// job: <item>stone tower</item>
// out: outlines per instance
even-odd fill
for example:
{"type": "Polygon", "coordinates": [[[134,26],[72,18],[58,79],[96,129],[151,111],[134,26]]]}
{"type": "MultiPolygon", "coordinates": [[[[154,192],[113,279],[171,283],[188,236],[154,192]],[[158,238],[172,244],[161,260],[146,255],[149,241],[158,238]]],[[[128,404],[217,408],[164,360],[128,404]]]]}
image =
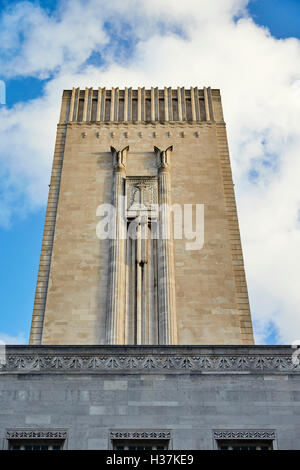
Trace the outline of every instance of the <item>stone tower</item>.
{"type": "Polygon", "coordinates": [[[253,344],[253,335],[225,126],[219,90],[191,88],[111,89],[64,90],[57,134],[30,338],[30,344],[58,345],[125,344],[196,345],[231,345],[253,344]]]}

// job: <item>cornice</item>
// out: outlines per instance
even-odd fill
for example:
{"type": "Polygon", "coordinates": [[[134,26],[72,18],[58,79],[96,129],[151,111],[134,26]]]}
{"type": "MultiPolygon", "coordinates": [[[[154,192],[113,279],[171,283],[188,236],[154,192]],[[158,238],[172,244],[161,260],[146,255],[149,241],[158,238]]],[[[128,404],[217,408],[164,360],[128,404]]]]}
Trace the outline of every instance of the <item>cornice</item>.
{"type": "Polygon", "coordinates": [[[77,373],[134,373],[160,373],[164,374],[181,373],[216,374],[225,373],[244,374],[300,374],[300,365],[294,364],[292,360],[293,349],[288,347],[260,347],[239,346],[235,347],[213,346],[185,346],[164,347],[158,346],[139,347],[127,346],[63,346],[59,347],[51,346],[24,346],[20,347],[8,346],[6,349],[5,358],[0,365],[0,374],[31,373],[64,373],[68,374],[77,373]]]}
{"type": "Polygon", "coordinates": [[[146,128],[152,127],[155,128],[162,127],[166,128],[173,127],[210,127],[216,124],[224,124],[223,120],[219,122],[217,121],[83,121],[79,122],[76,121],[67,123],[63,122],[59,123],[58,126],[67,126],[67,128],[80,127],[91,127],[93,126],[101,128],[102,127],[110,129],[113,128],[126,127],[138,127],[142,126],[146,128]]]}

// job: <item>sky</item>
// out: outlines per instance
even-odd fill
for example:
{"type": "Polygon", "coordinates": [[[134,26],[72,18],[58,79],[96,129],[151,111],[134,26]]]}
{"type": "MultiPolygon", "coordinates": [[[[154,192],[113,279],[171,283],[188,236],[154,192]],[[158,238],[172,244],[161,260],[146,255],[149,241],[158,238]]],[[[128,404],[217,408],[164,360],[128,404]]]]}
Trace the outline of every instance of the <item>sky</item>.
{"type": "Polygon", "coordinates": [[[0,340],[14,345],[28,342],[55,138],[62,90],[77,86],[83,87],[191,86],[220,88],[227,128],[255,338],[257,344],[287,344],[300,339],[300,193],[299,189],[300,157],[300,0],[186,0],[182,2],[171,0],[67,0],[14,1],[2,0],[0,4],[0,78],[6,89],[6,103],[0,105],[0,340]]]}

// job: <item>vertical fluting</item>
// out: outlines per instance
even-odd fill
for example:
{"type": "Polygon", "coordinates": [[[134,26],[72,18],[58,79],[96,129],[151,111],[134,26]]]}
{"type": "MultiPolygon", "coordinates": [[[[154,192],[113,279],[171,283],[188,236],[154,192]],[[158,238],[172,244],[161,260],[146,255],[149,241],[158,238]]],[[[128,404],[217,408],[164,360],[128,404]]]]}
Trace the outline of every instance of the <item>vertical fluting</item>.
{"type": "Polygon", "coordinates": [[[146,93],[145,88],[144,86],[141,90],[141,105],[142,121],[146,121],[146,104],[145,97],[146,93]]]}
{"type": "Polygon", "coordinates": [[[152,122],[155,121],[155,96],[154,89],[155,88],[151,87],[151,120],[152,122]]]}
{"type": "Polygon", "coordinates": [[[182,113],[182,105],[181,90],[179,86],[177,89],[177,95],[178,111],[178,120],[181,121],[182,121],[183,118],[182,113]]]}
{"type": "Polygon", "coordinates": [[[83,113],[83,117],[82,120],[85,121],[87,121],[87,114],[88,102],[89,90],[86,86],[85,90],[84,101],[83,113]]]}
{"type": "Polygon", "coordinates": [[[88,101],[87,118],[88,119],[86,120],[90,122],[92,119],[92,113],[93,95],[93,89],[92,86],[89,90],[88,101]]]}
{"type": "Polygon", "coordinates": [[[204,96],[205,112],[206,117],[206,121],[210,121],[210,113],[208,99],[207,88],[205,87],[203,87],[204,96]]]}
{"type": "Polygon", "coordinates": [[[165,117],[165,121],[169,121],[169,113],[168,96],[168,90],[165,86],[164,89],[164,105],[165,117]]]}
{"type": "Polygon", "coordinates": [[[132,108],[133,110],[132,101],[133,101],[132,98],[133,93],[132,90],[131,86],[128,90],[128,119],[126,120],[131,121],[132,121],[132,108]]]}
{"type": "Polygon", "coordinates": [[[207,92],[208,99],[208,103],[210,111],[210,120],[212,121],[214,120],[213,105],[212,100],[211,87],[208,87],[207,92]]]}
{"type": "Polygon", "coordinates": [[[201,121],[200,109],[199,98],[199,92],[197,87],[196,86],[194,90],[195,104],[196,120],[199,121],[201,121]]]}
{"type": "Polygon", "coordinates": [[[127,122],[128,120],[128,89],[129,88],[125,87],[124,98],[124,121],[127,122]]]}
{"type": "Polygon", "coordinates": [[[145,88],[139,88],[135,91],[130,88],[125,88],[124,92],[121,92],[121,101],[124,96],[124,111],[121,117],[119,110],[120,105],[119,96],[120,93],[118,88],[112,88],[107,97],[106,89],[98,87],[96,109],[93,110],[93,88],[85,88],[84,92],[77,88],[73,88],[69,100],[69,108],[66,112],[68,122],[77,122],[79,112],[81,121],[86,122],[96,119],[97,122],[106,121],[115,122],[121,120],[128,122],[135,120],[138,122],[142,122],[148,119],[152,122],[163,121],[184,121],[191,120],[192,122],[201,121],[201,116],[199,99],[204,99],[204,107],[202,119],[209,121],[214,121],[214,111],[211,88],[203,87],[203,95],[199,96],[199,92],[197,87],[191,87],[190,92],[186,92],[184,87],[178,87],[174,90],[166,87],[161,91],[156,87],[152,87],[147,93],[147,101],[150,97],[150,110],[147,112],[151,115],[146,116],[146,92],[145,88]],[[187,102],[190,99],[191,105],[191,112],[187,102]],[[79,106],[79,102],[83,100],[83,108],[79,106]],[[110,101],[109,106],[106,102],[106,98],[110,101]],[[134,102],[138,108],[133,107],[134,102]],[[163,103],[159,103],[163,98],[163,103]]]}
{"type": "Polygon", "coordinates": [[[191,105],[192,121],[196,121],[197,120],[196,115],[195,98],[194,88],[192,86],[190,89],[191,105]]]}
{"type": "Polygon", "coordinates": [[[98,91],[97,103],[96,114],[96,121],[100,121],[101,109],[101,101],[102,91],[100,87],[99,86],[98,91]]]}
{"type": "Polygon", "coordinates": [[[139,86],[138,90],[138,94],[137,107],[137,120],[139,123],[142,119],[142,108],[141,93],[141,89],[139,86]]]}
{"type": "Polygon", "coordinates": [[[142,344],[149,344],[149,312],[150,305],[149,301],[148,280],[149,274],[148,251],[149,247],[148,238],[149,234],[148,227],[148,216],[141,216],[141,254],[142,294],[142,306],[141,304],[142,312],[142,344]]]}
{"type": "Polygon", "coordinates": [[[170,86],[168,89],[168,100],[169,116],[169,120],[172,121],[174,120],[173,115],[173,111],[172,94],[172,89],[170,86]]]}
{"type": "Polygon", "coordinates": [[[101,109],[101,121],[105,121],[105,114],[106,98],[106,88],[104,88],[106,87],[102,88],[102,92],[101,109]]]}
{"type": "Polygon", "coordinates": [[[114,114],[114,121],[118,121],[119,117],[119,90],[118,86],[115,90],[115,97],[114,114]]]}
{"type": "Polygon", "coordinates": [[[74,111],[74,121],[78,121],[79,104],[80,98],[80,88],[79,86],[76,90],[75,96],[74,111]]]}
{"type": "Polygon", "coordinates": [[[113,230],[110,242],[109,278],[108,293],[108,302],[106,332],[108,344],[124,344],[125,340],[125,251],[126,228],[125,225],[124,189],[126,174],[126,164],[127,154],[129,146],[120,151],[116,151],[112,146],[111,150],[114,162],[113,200],[112,201],[115,212],[113,219],[113,230]]]}
{"type": "Polygon", "coordinates": [[[157,303],[157,249],[156,240],[151,238],[151,232],[153,227],[147,232],[149,233],[148,254],[148,278],[147,282],[148,290],[149,317],[148,321],[149,329],[148,340],[148,344],[158,344],[158,326],[157,303]]]}
{"type": "Polygon", "coordinates": [[[185,89],[183,86],[181,89],[181,98],[182,114],[182,120],[185,121],[187,120],[186,113],[186,102],[185,93],[185,89]]]}
{"type": "Polygon", "coordinates": [[[69,122],[71,122],[73,121],[74,111],[75,95],[76,91],[75,93],[75,89],[73,86],[72,91],[70,105],[69,118],[69,122]]]}
{"type": "Polygon", "coordinates": [[[171,225],[170,213],[171,199],[170,155],[172,150],[172,146],[163,151],[159,150],[156,146],[154,149],[158,158],[159,170],[158,176],[159,192],[159,228],[158,251],[158,306],[159,328],[159,344],[164,344],[168,345],[177,344],[177,331],[176,308],[174,259],[173,250],[173,231],[171,225]]]}
{"type": "Polygon", "coordinates": [[[159,116],[159,90],[157,86],[154,91],[154,119],[155,121],[159,121],[160,117],[159,116]]]}
{"type": "Polygon", "coordinates": [[[110,110],[110,121],[114,121],[114,116],[115,112],[114,114],[115,102],[115,88],[113,88],[111,89],[111,93],[110,110]]]}
{"type": "Polygon", "coordinates": [[[141,251],[141,221],[139,216],[137,227],[136,251],[136,344],[142,344],[142,274],[141,251]]]}
{"type": "Polygon", "coordinates": [[[126,305],[125,310],[126,308],[125,325],[125,344],[133,344],[134,340],[132,333],[132,325],[133,321],[132,314],[132,299],[135,295],[132,293],[133,285],[132,279],[133,273],[132,264],[132,240],[127,236],[126,245],[126,256],[125,277],[126,299],[126,305]]]}

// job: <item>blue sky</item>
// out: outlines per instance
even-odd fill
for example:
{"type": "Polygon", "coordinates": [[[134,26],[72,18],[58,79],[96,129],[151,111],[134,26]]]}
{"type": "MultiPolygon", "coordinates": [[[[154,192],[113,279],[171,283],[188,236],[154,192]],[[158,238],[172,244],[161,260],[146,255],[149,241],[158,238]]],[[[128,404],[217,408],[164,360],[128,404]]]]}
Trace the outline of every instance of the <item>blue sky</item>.
{"type": "Polygon", "coordinates": [[[300,34],[300,25],[299,21],[300,13],[300,4],[299,0],[255,0],[249,3],[248,9],[255,22],[260,25],[267,26],[274,37],[279,38],[285,38],[293,36],[298,38],[300,34]]]}
{"type": "MultiPolygon", "coordinates": [[[[77,29],[82,41],[78,43],[79,51],[68,49],[68,35],[72,34],[72,17],[76,23],[82,3],[78,0],[72,2],[45,0],[26,2],[1,1],[0,20],[2,27],[0,34],[0,78],[6,83],[6,105],[0,105],[3,133],[0,164],[0,339],[12,342],[27,342],[28,338],[37,276],[47,195],[59,102],[62,89],[74,86],[99,86],[106,83],[110,86],[129,84],[147,85],[146,80],[153,80],[153,85],[193,85],[195,80],[200,87],[206,84],[221,88],[230,142],[244,250],[250,297],[257,341],[272,344],[291,340],[297,311],[297,285],[293,287],[293,304],[287,304],[291,287],[279,289],[288,274],[293,284],[298,277],[292,254],[287,251],[272,268],[277,252],[284,253],[282,247],[298,243],[299,226],[294,218],[295,209],[299,215],[299,202],[294,192],[286,203],[290,208],[290,219],[284,221],[277,231],[273,227],[274,207],[279,214],[281,209],[277,202],[281,181],[285,181],[285,188],[293,188],[293,179],[286,164],[298,150],[296,117],[293,133],[287,126],[288,119],[296,115],[292,98],[285,118],[284,97],[277,105],[279,120],[272,120],[273,109],[268,109],[270,101],[263,107],[265,93],[261,95],[256,91],[268,86],[273,72],[262,64],[274,61],[274,69],[285,67],[284,61],[287,56],[286,74],[279,77],[276,86],[282,96],[292,90],[300,98],[299,88],[300,71],[294,63],[299,54],[300,25],[300,0],[284,0],[225,0],[226,8],[219,8],[217,0],[210,2],[213,7],[202,7],[203,19],[198,12],[196,18],[184,17],[182,11],[174,9],[170,16],[157,2],[144,1],[134,10],[135,1],[113,1],[108,9],[101,0],[89,0],[86,12],[88,23],[78,21],[77,29]],[[250,86],[258,97],[255,111],[250,100],[246,119],[241,118],[241,102],[230,88],[230,77],[225,74],[228,62],[238,71],[248,66],[251,75],[251,62],[256,60],[250,86]],[[169,76],[167,72],[167,59],[163,62],[160,56],[174,50],[184,54],[184,49],[196,51],[202,40],[217,58],[214,62],[203,54],[199,55],[200,69],[196,71],[192,55],[189,71],[178,70],[178,84],[174,71],[169,76]],[[222,70],[223,53],[219,49],[221,42],[228,50],[237,33],[242,38],[238,56],[229,56],[222,70]],[[280,273],[285,262],[292,268],[267,284],[267,276],[276,269],[280,273]],[[213,38],[218,32],[209,21],[210,15],[223,26],[215,44],[213,38]],[[258,123],[260,106],[266,124],[258,123]],[[192,30],[195,22],[199,24],[199,37],[192,30]],[[262,53],[255,59],[255,46],[262,53]],[[39,40],[49,46],[39,49],[39,40]],[[45,114],[45,106],[49,106],[49,119],[45,114]],[[276,239],[269,237],[275,230],[278,235],[276,239]],[[258,74],[262,75],[257,84],[253,85],[258,74]],[[92,7],[96,8],[97,14],[93,15],[92,7]],[[15,142],[10,146],[11,137],[15,142]],[[240,9],[235,12],[237,3],[240,9]]],[[[235,91],[246,87],[244,80],[234,83],[235,91]]],[[[272,102],[280,99],[274,91],[272,102]]],[[[197,7],[197,2],[190,0],[191,6],[197,7]]]]}

